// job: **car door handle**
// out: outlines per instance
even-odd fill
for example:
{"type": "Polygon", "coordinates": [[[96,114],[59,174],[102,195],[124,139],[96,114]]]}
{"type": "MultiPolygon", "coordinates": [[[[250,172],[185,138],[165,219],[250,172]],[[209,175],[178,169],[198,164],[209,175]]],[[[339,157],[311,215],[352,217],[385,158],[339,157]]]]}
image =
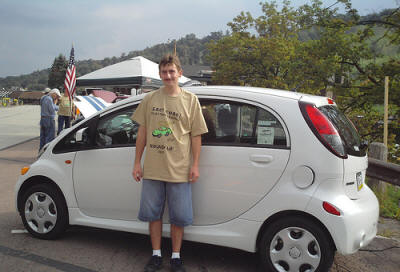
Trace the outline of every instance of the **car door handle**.
{"type": "Polygon", "coordinates": [[[273,157],[269,155],[250,155],[250,160],[254,162],[265,163],[271,162],[273,159],[273,157]]]}

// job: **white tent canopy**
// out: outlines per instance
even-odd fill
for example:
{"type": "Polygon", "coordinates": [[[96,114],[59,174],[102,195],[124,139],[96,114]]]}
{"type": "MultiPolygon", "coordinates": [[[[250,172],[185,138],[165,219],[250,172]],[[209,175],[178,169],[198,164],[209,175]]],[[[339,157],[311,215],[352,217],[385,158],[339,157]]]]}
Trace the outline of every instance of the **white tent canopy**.
{"type": "MultiPolygon", "coordinates": [[[[77,78],[77,86],[125,86],[130,85],[139,87],[142,86],[161,86],[162,82],[159,76],[158,64],[147,59],[141,56],[138,56],[125,61],[108,66],[77,78]]],[[[182,76],[179,81],[180,85],[191,80],[189,78],[182,76]]]]}

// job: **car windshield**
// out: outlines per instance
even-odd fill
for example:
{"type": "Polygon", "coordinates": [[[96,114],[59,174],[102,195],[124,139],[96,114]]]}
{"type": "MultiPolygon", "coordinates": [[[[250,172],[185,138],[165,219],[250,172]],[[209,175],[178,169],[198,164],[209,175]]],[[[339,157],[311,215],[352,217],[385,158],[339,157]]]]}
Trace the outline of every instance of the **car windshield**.
{"type": "Polygon", "coordinates": [[[365,156],[366,152],[366,147],[363,146],[359,135],[356,129],[349,119],[335,106],[329,105],[327,106],[323,106],[319,108],[319,109],[334,125],[338,131],[340,136],[344,143],[346,151],[349,155],[360,156],[365,156]]]}

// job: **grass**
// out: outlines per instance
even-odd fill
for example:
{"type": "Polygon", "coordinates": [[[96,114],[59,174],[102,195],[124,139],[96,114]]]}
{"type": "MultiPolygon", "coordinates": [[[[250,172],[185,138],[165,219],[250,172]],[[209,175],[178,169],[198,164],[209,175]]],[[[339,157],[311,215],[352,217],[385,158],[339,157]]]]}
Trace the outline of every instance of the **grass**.
{"type": "Polygon", "coordinates": [[[374,191],[378,199],[380,207],[380,216],[395,219],[400,220],[400,187],[388,184],[387,183],[386,192],[382,193],[375,190],[374,191]]]}
{"type": "Polygon", "coordinates": [[[390,238],[394,236],[395,234],[396,233],[392,230],[385,229],[383,230],[380,232],[379,231],[379,235],[380,235],[384,237],[390,238]]]}

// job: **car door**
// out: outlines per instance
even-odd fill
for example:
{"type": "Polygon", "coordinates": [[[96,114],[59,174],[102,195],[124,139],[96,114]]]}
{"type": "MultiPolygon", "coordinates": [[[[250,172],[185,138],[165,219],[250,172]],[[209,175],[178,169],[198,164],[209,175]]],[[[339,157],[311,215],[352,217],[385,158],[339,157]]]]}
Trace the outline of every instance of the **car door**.
{"type": "Polygon", "coordinates": [[[105,114],[100,117],[98,121],[91,130],[91,136],[93,140],[93,147],[86,150],[77,151],[74,163],[73,177],[75,192],[79,208],[84,214],[94,217],[125,220],[137,220],[140,201],[140,192],[141,186],[133,180],[131,173],[132,173],[135,151],[135,144],[138,125],[130,119],[131,116],[136,108],[136,104],[105,114]]]}
{"type": "Polygon", "coordinates": [[[251,208],[267,194],[277,182],[283,173],[288,161],[290,153],[289,137],[283,122],[278,115],[267,107],[258,103],[224,98],[220,99],[200,98],[200,101],[209,132],[202,136],[202,148],[200,162],[200,179],[192,186],[194,213],[194,225],[205,225],[221,223],[234,219],[251,208]]]}

